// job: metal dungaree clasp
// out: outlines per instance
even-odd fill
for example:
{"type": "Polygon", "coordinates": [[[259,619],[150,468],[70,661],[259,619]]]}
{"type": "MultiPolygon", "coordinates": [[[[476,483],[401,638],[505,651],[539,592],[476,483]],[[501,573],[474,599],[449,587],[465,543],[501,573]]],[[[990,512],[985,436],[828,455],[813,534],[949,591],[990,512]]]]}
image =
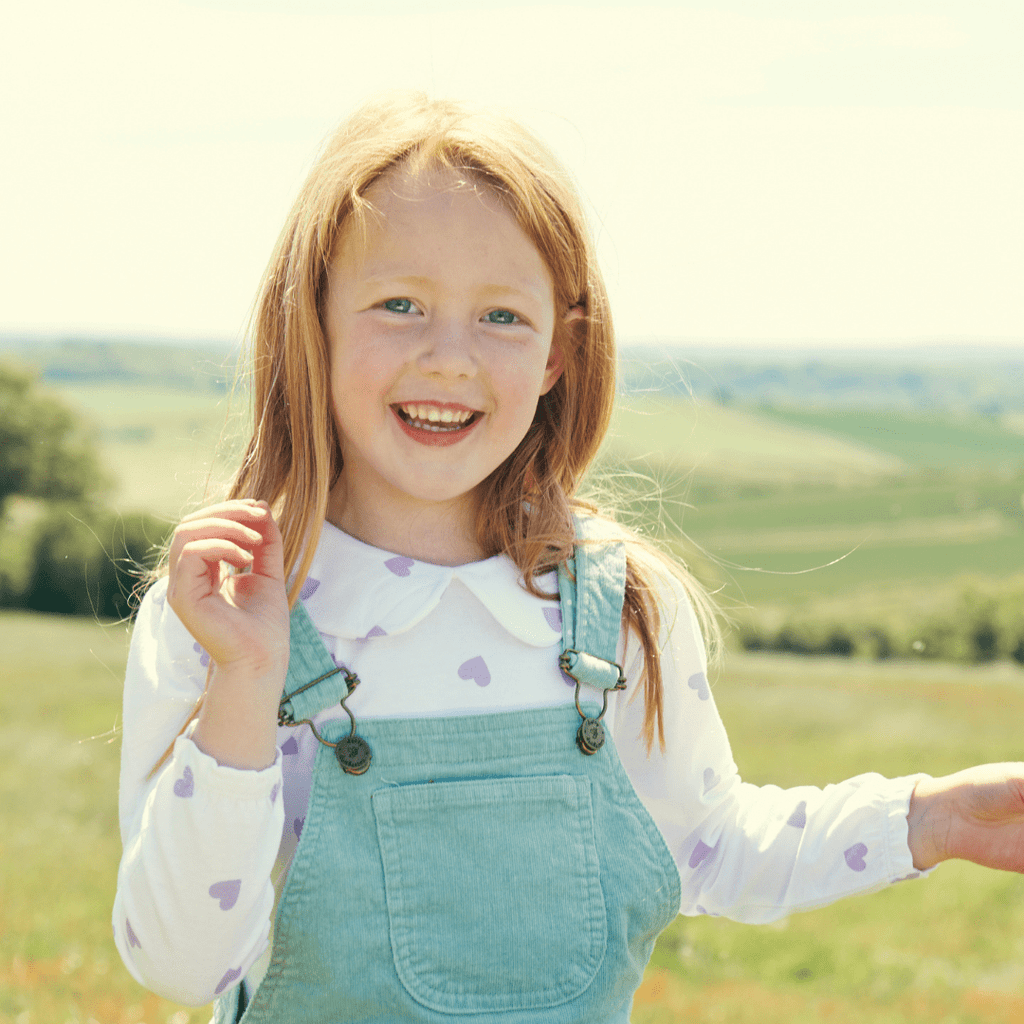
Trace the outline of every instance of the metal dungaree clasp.
{"type": "Polygon", "coordinates": [[[340,665],[335,669],[317,678],[282,698],[279,706],[278,725],[296,727],[304,724],[308,725],[315,738],[323,745],[333,748],[340,767],[348,774],[360,775],[366,772],[370,766],[372,754],[368,743],[355,733],[355,718],[345,702],[360,682],[359,677],[340,665]],[[351,724],[350,733],[334,744],[321,736],[311,719],[294,720],[291,712],[285,709],[285,705],[294,697],[324,680],[339,673],[344,671],[347,688],[346,696],[340,700],[340,704],[349,716],[351,724]]]}
{"type": "Polygon", "coordinates": [[[576,743],[579,750],[586,755],[593,755],[602,747],[606,738],[604,728],[601,721],[607,710],[609,689],[620,690],[628,685],[622,669],[618,663],[610,662],[618,671],[618,680],[615,686],[603,688],[603,708],[596,718],[589,718],[580,707],[579,698],[581,681],[570,669],[572,656],[580,653],[574,649],[568,648],[562,652],[558,661],[563,672],[575,681],[575,706],[582,720],[576,735],[576,743]]]}

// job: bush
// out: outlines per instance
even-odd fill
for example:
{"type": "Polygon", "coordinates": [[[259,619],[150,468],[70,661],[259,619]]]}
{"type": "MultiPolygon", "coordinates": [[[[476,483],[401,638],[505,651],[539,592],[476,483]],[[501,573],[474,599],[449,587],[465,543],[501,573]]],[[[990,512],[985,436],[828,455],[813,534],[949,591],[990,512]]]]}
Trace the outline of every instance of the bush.
{"type": "Polygon", "coordinates": [[[868,653],[876,660],[885,660],[891,658],[895,653],[893,642],[888,630],[876,625],[867,628],[864,638],[864,646],[868,653]]]}
{"type": "Polygon", "coordinates": [[[170,530],[166,524],[146,513],[133,513],[120,516],[105,510],[66,505],[52,507],[36,525],[32,548],[30,577],[20,605],[25,608],[45,612],[121,619],[132,616],[136,603],[134,598],[146,569],[151,567],[170,530]]]}
{"type": "Polygon", "coordinates": [[[740,628],[740,645],[746,651],[774,651],[807,655],[849,657],[856,653],[858,646],[850,630],[842,624],[816,622],[812,619],[799,619],[788,622],[776,631],[747,622],[740,628]]]}
{"type": "Polygon", "coordinates": [[[1024,632],[1016,640],[1016,642],[1011,649],[1010,654],[1011,658],[1019,664],[1024,665],[1024,632]]]}
{"type": "Polygon", "coordinates": [[[863,603],[846,618],[834,606],[828,611],[809,606],[782,619],[779,610],[748,614],[736,624],[739,646],[746,651],[773,651],[805,655],[850,657],[857,656],[881,660],[897,656],[980,664],[1009,658],[1024,666],[1024,577],[997,584],[972,582],[951,594],[948,603],[925,605],[919,609],[909,600],[898,614],[891,609],[874,611],[863,603]]]}
{"type": "Polygon", "coordinates": [[[95,494],[106,486],[93,441],[84,423],[63,403],[39,390],[32,376],[12,367],[0,365],[0,515],[10,495],[21,495],[48,500],[81,500],[95,494]]]}

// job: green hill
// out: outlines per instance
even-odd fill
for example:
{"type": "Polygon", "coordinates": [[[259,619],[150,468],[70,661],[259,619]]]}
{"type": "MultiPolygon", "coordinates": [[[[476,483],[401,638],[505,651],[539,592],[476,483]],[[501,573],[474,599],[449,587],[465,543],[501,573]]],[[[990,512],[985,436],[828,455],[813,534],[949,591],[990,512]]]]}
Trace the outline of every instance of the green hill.
{"type": "Polygon", "coordinates": [[[776,484],[801,482],[866,483],[899,474],[901,466],[900,460],[890,452],[874,449],[861,441],[800,424],[792,424],[755,412],[678,398],[655,396],[624,396],[620,399],[606,446],[610,455],[653,465],[669,465],[709,477],[776,484]]]}

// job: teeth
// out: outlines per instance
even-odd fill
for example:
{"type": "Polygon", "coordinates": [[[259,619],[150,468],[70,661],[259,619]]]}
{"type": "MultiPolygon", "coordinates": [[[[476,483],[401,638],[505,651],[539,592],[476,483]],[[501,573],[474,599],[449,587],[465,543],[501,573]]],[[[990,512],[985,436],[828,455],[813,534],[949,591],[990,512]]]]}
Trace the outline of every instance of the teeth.
{"type": "Polygon", "coordinates": [[[453,410],[449,408],[440,409],[435,406],[429,406],[410,403],[397,406],[403,414],[412,424],[422,429],[440,430],[449,429],[458,429],[474,416],[474,412],[466,410],[453,410]]]}

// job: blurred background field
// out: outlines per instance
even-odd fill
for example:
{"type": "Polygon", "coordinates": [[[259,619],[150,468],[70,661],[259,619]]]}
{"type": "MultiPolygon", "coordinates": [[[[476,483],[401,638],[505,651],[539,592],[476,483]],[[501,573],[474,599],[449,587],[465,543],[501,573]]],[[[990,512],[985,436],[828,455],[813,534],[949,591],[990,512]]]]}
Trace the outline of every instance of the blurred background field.
{"type": "MultiPolygon", "coordinates": [[[[13,686],[4,687],[0,788],[5,824],[0,839],[0,1014],[4,1023],[205,1024],[209,1011],[171,1004],[141,989],[124,971],[110,937],[110,910],[120,849],[116,812],[121,681],[128,640],[127,625],[11,612],[0,615],[0,642],[13,686]]],[[[633,1015],[637,1024],[686,1020],[789,1024],[794,1021],[925,1022],[1018,1021],[1024,1013],[1024,886],[1020,878],[956,863],[943,865],[933,877],[756,929],[717,919],[678,919],[660,940],[633,1015]]],[[[1010,666],[873,663],[732,654],[714,687],[741,771],[750,782],[825,784],[870,769],[893,775],[919,770],[942,774],[981,760],[1019,757],[1019,723],[1024,713],[1024,674],[1010,666]]]]}
{"type": "MultiPolygon", "coordinates": [[[[683,556],[714,591],[726,616],[728,652],[715,689],[742,773],[752,782],[825,784],[862,771],[944,773],[979,761],[1021,758],[1018,723],[1024,708],[1024,401],[1021,361],[917,367],[836,362],[842,373],[788,360],[758,368],[741,361],[687,365],[680,357],[627,352],[620,406],[590,491],[683,556]]],[[[89,499],[93,513],[36,497],[12,496],[0,536],[0,572],[10,583],[0,615],[0,644],[7,668],[0,782],[5,810],[0,845],[0,1022],[205,1023],[208,1012],[168,1004],[138,988],[121,966],[110,937],[109,913],[120,846],[116,818],[119,700],[130,625],[89,611],[96,575],[86,580],[84,616],[49,615],[18,609],[17,587],[31,578],[41,524],[69,516],[86,524],[104,553],[116,555],[117,524],[145,512],[141,552],[151,551],[180,514],[223,486],[241,444],[244,394],[230,399],[230,363],[222,350],[53,345],[32,351],[40,388],[65,401],[87,425],[106,482],[89,499]],[[104,530],[90,526],[102,505],[104,530]]],[[[707,919],[680,919],[664,934],[637,1000],[635,1021],[1014,1021],[1024,1019],[1024,883],[1018,878],[949,863],[933,877],[758,929],[707,919]]],[[[77,562],[73,546],[47,558],[69,575],[77,562]]]]}

